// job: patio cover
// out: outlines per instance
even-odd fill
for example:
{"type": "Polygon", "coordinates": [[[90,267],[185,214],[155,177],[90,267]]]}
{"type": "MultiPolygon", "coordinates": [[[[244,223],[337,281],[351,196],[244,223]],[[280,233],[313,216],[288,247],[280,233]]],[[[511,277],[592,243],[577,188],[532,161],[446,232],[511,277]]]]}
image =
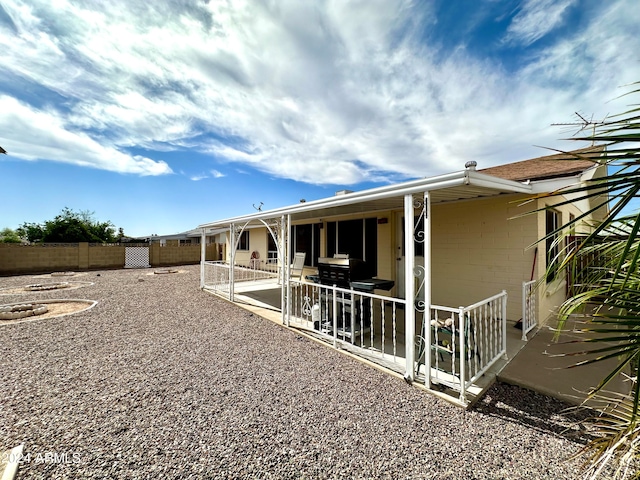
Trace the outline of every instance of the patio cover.
{"type": "Polygon", "coordinates": [[[368,212],[402,209],[404,204],[404,196],[429,192],[430,204],[513,193],[533,194],[531,185],[504,179],[481,173],[472,169],[467,169],[462,171],[356,192],[348,193],[293,205],[205,223],[198,226],[209,234],[211,230],[227,230],[231,224],[253,225],[259,224],[263,221],[289,215],[292,221],[368,212]]]}

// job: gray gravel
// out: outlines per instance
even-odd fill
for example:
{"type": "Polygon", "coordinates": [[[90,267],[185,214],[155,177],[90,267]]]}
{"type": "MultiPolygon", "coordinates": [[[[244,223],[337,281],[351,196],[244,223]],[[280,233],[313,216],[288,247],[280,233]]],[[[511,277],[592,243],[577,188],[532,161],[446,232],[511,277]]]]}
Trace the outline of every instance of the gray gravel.
{"type": "MultiPolygon", "coordinates": [[[[24,458],[17,478],[323,478],[454,479],[579,478],[578,464],[565,459],[579,448],[583,440],[568,415],[558,413],[568,406],[548,397],[507,385],[495,385],[474,409],[466,412],[407,384],[197,289],[199,267],[186,265],[179,274],[147,275],[149,271],[123,270],[92,272],[78,280],[95,281],[95,285],[67,292],[63,290],[0,297],[0,304],[54,298],[86,298],[100,302],[91,310],[65,317],[0,327],[0,451],[24,442],[24,458]]],[[[0,277],[0,288],[34,283],[34,276],[0,277]]]]}

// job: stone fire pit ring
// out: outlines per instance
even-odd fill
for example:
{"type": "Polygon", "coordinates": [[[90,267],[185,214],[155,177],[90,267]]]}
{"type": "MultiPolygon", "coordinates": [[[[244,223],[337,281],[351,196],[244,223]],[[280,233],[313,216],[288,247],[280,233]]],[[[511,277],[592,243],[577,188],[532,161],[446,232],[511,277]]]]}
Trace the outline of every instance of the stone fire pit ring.
{"type": "Polygon", "coordinates": [[[19,323],[44,319],[61,317],[85,311],[95,306],[97,301],[82,299],[55,299],[53,300],[40,300],[36,302],[30,301],[0,305],[0,326],[19,323]]]}
{"type": "Polygon", "coordinates": [[[24,304],[10,305],[0,307],[0,320],[14,320],[32,316],[37,316],[46,313],[48,309],[47,305],[42,304],[22,303],[24,304]]]}
{"type": "Polygon", "coordinates": [[[5,295],[16,295],[38,293],[48,292],[58,290],[72,290],[83,287],[93,285],[93,282],[75,281],[68,281],[64,282],[37,283],[19,286],[9,287],[0,289],[0,296],[5,295]]]}

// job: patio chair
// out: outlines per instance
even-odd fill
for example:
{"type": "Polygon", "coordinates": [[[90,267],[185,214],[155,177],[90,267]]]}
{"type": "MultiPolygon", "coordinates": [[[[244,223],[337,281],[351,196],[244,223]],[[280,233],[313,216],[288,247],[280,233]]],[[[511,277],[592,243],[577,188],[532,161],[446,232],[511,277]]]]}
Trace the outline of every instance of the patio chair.
{"type": "Polygon", "coordinates": [[[293,263],[290,269],[290,279],[301,280],[306,256],[306,252],[296,252],[293,263]]]}
{"type": "MultiPolygon", "coordinates": [[[[441,362],[445,360],[444,354],[460,358],[459,343],[460,330],[458,322],[452,318],[444,320],[434,319],[430,321],[430,326],[432,334],[432,341],[435,335],[439,335],[438,344],[431,344],[431,350],[437,354],[441,362]],[[441,337],[447,337],[446,339],[441,337]]],[[[476,344],[472,326],[468,316],[467,315],[464,328],[464,339],[467,358],[468,361],[475,357],[480,361],[480,352],[476,344]]],[[[425,356],[427,352],[424,338],[420,334],[416,342],[418,347],[417,362],[415,373],[419,372],[420,366],[425,364],[425,356]]],[[[421,332],[424,332],[424,317],[423,319],[421,332]]]]}

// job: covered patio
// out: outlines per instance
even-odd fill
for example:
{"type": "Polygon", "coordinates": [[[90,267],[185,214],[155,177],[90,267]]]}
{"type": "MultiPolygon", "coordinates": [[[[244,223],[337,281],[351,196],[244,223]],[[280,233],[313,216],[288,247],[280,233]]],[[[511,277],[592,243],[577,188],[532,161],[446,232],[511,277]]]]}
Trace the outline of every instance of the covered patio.
{"type": "MultiPolygon", "coordinates": [[[[532,194],[531,186],[477,172],[471,162],[463,171],[360,192],[350,192],[323,199],[200,225],[203,249],[208,230],[228,231],[229,257],[222,262],[201,262],[200,287],[238,304],[250,306],[263,316],[279,321],[337,349],[346,351],[404,377],[407,382],[416,383],[462,406],[468,406],[489,386],[511,351],[520,350],[527,332],[536,325],[535,308],[519,308],[525,332],[508,327],[506,286],[481,299],[470,298],[457,305],[437,305],[433,300],[432,256],[433,252],[432,207],[509,195],[532,194]],[[345,284],[317,281],[318,266],[323,257],[347,257],[350,248],[372,266],[372,280],[383,279],[394,286],[388,290],[358,288],[357,282],[349,281],[345,284]],[[276,262],[257,262],[253,253],[248,261],[238,261],[237,254],[243,234],[251,228],[265,228],[275,249],[276,262]],[[306,265],[303,274],[293,274],[291,268],[295,252],[306,250],[306,265]],[[362,241],[353,247],[350,242],[352,218],[361,218],[362,241]],[[310,225],[313,241],[300,248],[298,229],[310,225]]],[[[457,296],[464,299],[465,293],[462,287],[457,296]]]]}

